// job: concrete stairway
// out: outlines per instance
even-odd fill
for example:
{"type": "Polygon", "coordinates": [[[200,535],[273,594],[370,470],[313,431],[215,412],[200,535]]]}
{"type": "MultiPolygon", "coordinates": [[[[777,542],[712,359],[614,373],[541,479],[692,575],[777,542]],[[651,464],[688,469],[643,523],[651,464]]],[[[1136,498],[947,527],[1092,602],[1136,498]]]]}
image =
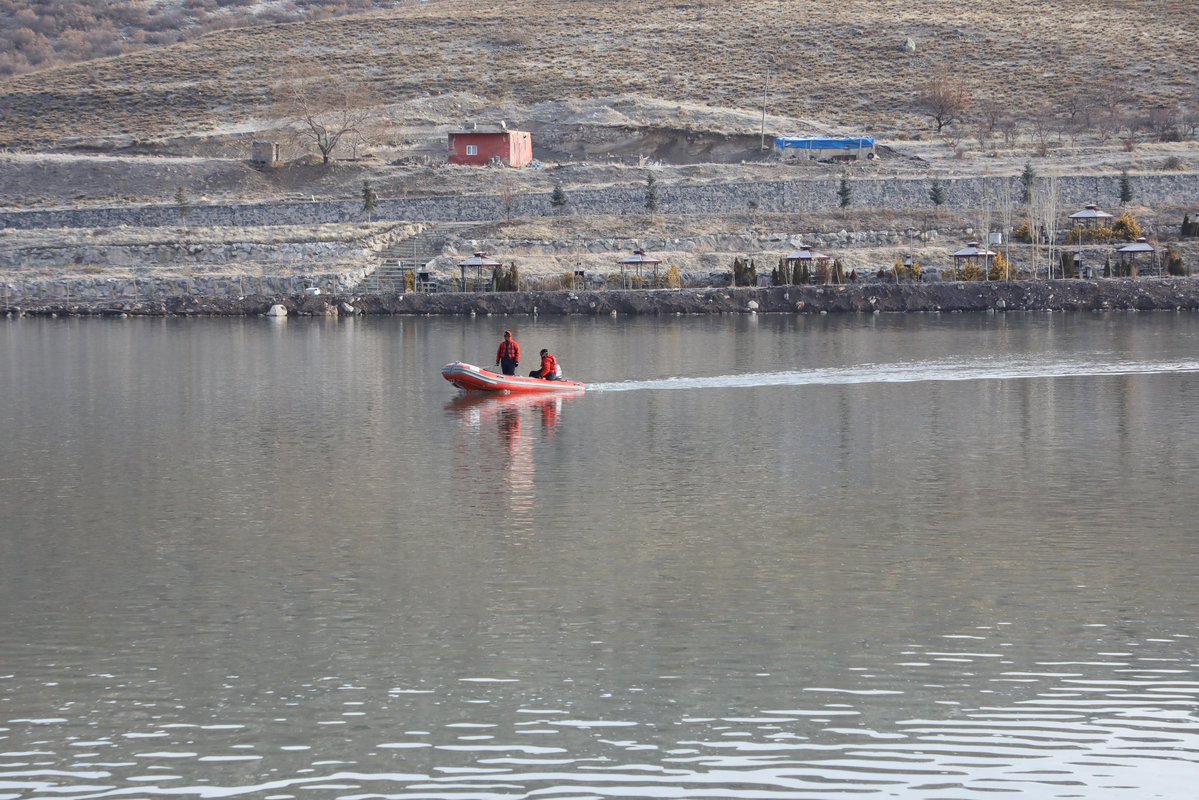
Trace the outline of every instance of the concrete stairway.
{"type": "Polygon", "coordinates": [[[372,292],[401,292],[413,290],[426,291],[432,287],[424,270],[426,264],[441,252],[446,234],[435,226],[431,226],[415,236],[393,243],[378,254],[380,263],[373,273],[367,276],[359,286],[359,291],[372,292]]]}

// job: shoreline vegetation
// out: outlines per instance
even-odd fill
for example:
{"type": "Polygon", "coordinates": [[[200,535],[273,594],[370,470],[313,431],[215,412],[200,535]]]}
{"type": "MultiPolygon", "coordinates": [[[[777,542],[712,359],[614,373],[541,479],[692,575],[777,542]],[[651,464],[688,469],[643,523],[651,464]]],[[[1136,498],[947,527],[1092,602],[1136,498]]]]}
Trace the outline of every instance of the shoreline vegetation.
{"type": "Polygon", "coordinates": [[[151,300],[68,301],[62,300],[0,304],[0,314],[10,319],[25,317],[245,317],[249,316],[330,317],[368,315],[451,316],[566,315],[593,316],[788,313],[792,314],[1137,311],[1199,311],[1199,278],[1132,278],[1128,279],[953,282],[922,284],[879,284],[630,290],[393,293],[215,297],[183,296],[151,300]]]}

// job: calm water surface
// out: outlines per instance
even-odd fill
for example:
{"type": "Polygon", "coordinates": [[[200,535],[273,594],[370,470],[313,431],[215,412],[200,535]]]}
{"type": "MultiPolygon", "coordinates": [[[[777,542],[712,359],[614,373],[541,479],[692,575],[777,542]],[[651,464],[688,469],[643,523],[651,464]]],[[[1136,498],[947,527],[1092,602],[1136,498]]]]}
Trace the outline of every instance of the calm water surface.
{"type": "Polygon", "coordinates": [[[618,319],[94,320],[0,321],[0,798],[191,797],[332,798],[993,798],[997,792],[1037,798],[1194,798],[1199,784],[1199,314],[1056,314],[618,319]],[[528,355],[548,346],[590,391],[580,397],[522,400],[465,398],[438,376],[451,359],[490,365],[503,328],[512,327],[528,355]]]}

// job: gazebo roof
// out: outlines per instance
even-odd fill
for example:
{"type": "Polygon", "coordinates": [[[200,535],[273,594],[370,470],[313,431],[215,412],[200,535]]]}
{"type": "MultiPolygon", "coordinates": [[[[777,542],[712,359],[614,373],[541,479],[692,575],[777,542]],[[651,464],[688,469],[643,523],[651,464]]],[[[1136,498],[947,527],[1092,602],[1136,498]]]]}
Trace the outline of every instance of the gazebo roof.
{"type": "Polygon", "coordinates": [[[1082,210],[1070,215],[1069,218],[1076,220],[1089,220],[1112,219],[1113,215],[1101,210],[1094,204],[1089,204],[1082,210]]]}
{"type": "Polygon", "coordinates": [[[984,248],[980,248],[980,242],[970,242],[966,247],[957,251],[951,255],[955,258],[982,258],[995,257],[996,253],[984,248]]]}
{"type": "Polygon", "coordinates": [[[500,266],[500,262],[488,258],[486,252],[475,252],[473,256],[458,263],[458,267],[493,267],[500,266]]]}
{"type": "Polygon", "coordinates": [[[631,254],[620,259],[618,263],[625,264],[640,264],[653,265],[661,263],[660,260],[646,254],[643,249],[637,249],[631,254]]]}
{"type": "Polygon", "coordinates": [[[794,261],[821,260],[830,258],[825,254],[815,251],[810,248],[805,247],[797,251],[791,253],[786,256],[786,261],[794,261]]]}
{"type": "Polygon", "coordinates": [[[1156,252],[1156,248],[1147,242],[1145,238],[1141,237],[1134,242],[1118,249],[1117,252],[1122,253],[1127,253],[1132,254],[1146,252],[1156,252]]]}

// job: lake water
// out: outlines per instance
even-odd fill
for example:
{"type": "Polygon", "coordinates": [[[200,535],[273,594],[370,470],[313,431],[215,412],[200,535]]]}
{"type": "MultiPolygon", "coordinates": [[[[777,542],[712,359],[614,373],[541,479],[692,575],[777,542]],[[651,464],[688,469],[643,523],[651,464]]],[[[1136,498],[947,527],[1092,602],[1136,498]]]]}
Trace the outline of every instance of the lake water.
{"type": "Polygon", "coordinates": [[[0,799],[129,797],[382,798],[993,798],[997,792],[1039,798],[1195,798],[1199,779],[1199,314],[1098,314],[604,318],[0,320],[0,799]],[[440,378],[439,367],[456,358],[488,366],[507,326],[529,354],[548,346],[589,390],[581,397],[517,400],[465,398],[440,378]]]}

